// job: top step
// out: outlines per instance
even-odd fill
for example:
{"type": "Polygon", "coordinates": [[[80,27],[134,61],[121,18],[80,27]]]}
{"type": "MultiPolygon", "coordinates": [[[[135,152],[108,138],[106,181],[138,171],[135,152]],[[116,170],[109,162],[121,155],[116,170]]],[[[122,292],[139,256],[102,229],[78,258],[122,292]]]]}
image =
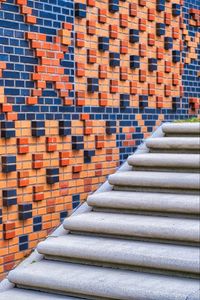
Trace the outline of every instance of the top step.
{"type": "Polygon", "coordinates": [[[166,123],[162,125],[162,129],[166,136],[199,136],[200,134],[200,122],[196,122],[198,123],[166,123]]]}

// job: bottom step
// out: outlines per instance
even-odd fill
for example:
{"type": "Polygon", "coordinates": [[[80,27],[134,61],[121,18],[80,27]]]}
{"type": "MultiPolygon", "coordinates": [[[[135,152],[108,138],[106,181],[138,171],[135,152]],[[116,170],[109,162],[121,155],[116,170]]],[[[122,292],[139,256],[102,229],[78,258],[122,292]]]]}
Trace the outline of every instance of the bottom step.
{"type": "Polygon", "coordinates": [[[81,298],[69,297],[53,294],[46,293],[23,289],[15,288],[10,289],[10,290],[0,293],[0,300],[12,300],[10,299],[17,300],[85,300],[81,298]]]}
{"type": "Polygon", "coordinates": [[[159,275],[123,270],[118,270],[114,269],[59,262],[47,261],[44,260],[22,268],[18,268],[10,272],[7,279],[21,287],[25,287],[39,290],[48,291],[81,297],[88,299],[99,299],[138,300],[199,300],[198,295],[195,295],[199,289],[199,281],[195,279],[178,278],[170,276],[159,275]]]}

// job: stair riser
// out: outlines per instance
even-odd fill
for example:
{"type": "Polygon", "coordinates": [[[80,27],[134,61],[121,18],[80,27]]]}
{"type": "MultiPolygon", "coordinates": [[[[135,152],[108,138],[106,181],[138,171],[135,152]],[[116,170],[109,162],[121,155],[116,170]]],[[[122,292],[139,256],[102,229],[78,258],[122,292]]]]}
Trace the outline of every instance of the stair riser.
{"type": "Polygon", "coordinates": [[[175,133],[165,133],[165,137],[183,137],[188,138],[195,137],[199,137],[199,133],[179,133],[173,132],[175,133]]]}
{"type": "MultiPolygon", "coordinates": [[[[73,297],[77,297],[81,299],[90,300],[112,300],[114,299],[119,300],[121,299],[113,298],[108,298],[95,296],[95,297],[89,295],[73,293],[71,292],[62,292],[59,290],[53,290],[49,288],[47,289],[36,286],[29,286],[18,284],[17,287],[23,289],[34,290],[43,292],[47,293],[51,293],[53,294],[66,296],[73,297]]],[[[8,300],[10,300],[9,298],[8,300]]],[[[136,298],[135,300],[137,300],[136,298]]]]}
{"type": "Polygon", "coordinates": [[[172,172],[187,173],[185,172],[194,173],[199,173],[199,170],[196,168],[186,168],[188,169],[184,168],[170,167],[170,168],[166,166],[167,167],[163,166],[161,167],[157,166],[159,167],[142,166],[133,166],[133,171],[148,171],[165,172],[172,172]]]}
{"type": "Polygon", "coordinates": [[[126,235],[127,236],[117,233],[116,234],[114,233],[107,234],[100,232],[93,232],[85,231],[71,230],[69,231],[73,234],[89,236],[112,238],[116,238],[126,240],[142,241],[147,242],[156,242],[160,243],[177,245],[192,246],[199,246],[199,241],[192,241],[177,239],[158,238],[154,237],[148,237],[144,235],[143,236],[135,235],[130,236],[126,235]]]}
{"type": "Polygon", "coordinates": [[[93,211],[96,212],[116,213],[121,214],[132,214],[137,215],[156,216],[181,218],[190,219],[199,219],[199,213],[197,212],[190,213],[186,213],[170,211],[166,212],[167,211],[160,211],[152,210],[146,211],[139,209],[133,210],[135,209],[113,208],[109,208],[97,207],[93,206],[93,211]]]}
{"type": "Polygon", "coordinates": [[[157,187],[145,187],[127,186],[121,186],[115,185],[113,189],[116,191],[127,191],[144,192],[154,192],[163,193],[176,194],[174,193],[180,194],[197,195],[199,195],[199,190],[190,190],[182,188],[178,189],[174,189],[157,187]]]}
{"type": "Polygon", "coordinates": [[[196,270],[196,272],[193,272],[190,270],[173,269],[174,265],[170,266],[172,267],[162,265],[164,266],[161,268],[159,268],[152,264],[152,265],[147,266],[140,264],[136,265],[123,264],[118,261],[110,263],[109,261],[101,261],[74,258],[49,255],[45,255],[45,259],[71,263],[76,263],[80,264],[96,266],[105,267],[109,267],[117,269],[122,269],[134,271],[139,272],[146,272],[154,274],[168,275],[177,276],[181,277],[198,279],[199,277],[199,270],[196,270]]]}
{"type": "Polygon", "coordinates": [[[171,149],[159,148],[159,147],[157,148],[153,148],[149,147],[149,152],[152,153],[164,153],[179,154],[199,154],[200,152],[198,149],[171,149]]]}

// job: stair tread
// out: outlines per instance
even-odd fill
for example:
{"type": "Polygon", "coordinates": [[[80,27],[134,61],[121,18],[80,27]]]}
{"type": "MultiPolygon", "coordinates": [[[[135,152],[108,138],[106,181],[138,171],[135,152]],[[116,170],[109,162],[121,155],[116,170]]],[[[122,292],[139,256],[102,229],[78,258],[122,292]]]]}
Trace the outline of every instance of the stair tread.
{"type": "Polygon", "coordinates": [[[83,298],[70,297],[59,295],[47,293],[40,292],[32,290],[21,289],[17,288],[13,288],[0,294],[0,300],[11,300],[9,299],[18,300],[60,300],[83,300],[83,298]]]}
{"type": "Polygon", "coordinates": [[[40,243],[37,248],[38,252],[42,254],[64,258],[79,259],[88,261],[108,263],[117,265],[119,264],[129,266],[135,266],[160,269],[173,270],[192,273],[199,273],[200,254],[199,249],[195,247],[145,242],[140,241],[122,240],[111,238],[93,237],[68,234],[57,238],[49,238],[45,241],[40,243]]]}
{"type": "Polygon", "coordinates": [[[112,235],[132,237],[140,237],[164,239],[180,240],[186,241],[195,242],[199,241],[200,237],[199,226],[199,221],[194,219],[174,218],[170,217],[152,216],[148,216],[129,214],[124,215],[117,213],[89,212],[87,214],[83,214],[75,216],[65,219],[63,225],[66,230],[82,232],[86,232],[99,234],[112,235]]]}
{"type": "Polygon", "coordinates": [[[190,214],[196,214],[200,213],[199,196],[197,195],[190,195],[170,194],[160,193],[136,192],[116,191],[112,191],[99,193],[95,193],[89,196],[87,200],[88,205],[101,208],[125,209],[129,210],[160,211],[169,212],[173,212],[190,214]]]}
{"type": "Polygon", "coordinates": [[[200,123],[191,123],[187,122],[185,123],[165,123],[162,125],[162,129],[164,133],[176,133],[183,134],[181,133],[192,134],[196,134],[200,133],[200,123]]]}
{"type": "Polygon", "coordinates": [[[143,154],[137,154],[129,156],[128,160],[128,164],[133,166],[136,167],[140,166],[149,167],[165,167],[169,168],[171,167],[176,168],[180,168],[184,169],[185,168],[193,169],[198,169],[200,166],[200,159],[198,154],[179,154],[153,153],[145,153],[143,154]]]}
{"type": "Polygon", "coordinates": [[[163,172],[159,172],[131,171],[126,172],[118,172],[114,174],[109,176],[108,180],[111,185],[127,186],[144,187],[149,187],[154,188],[158,187],[172,189],[182,189],[182,188],[190,190],[199,190],[200,188],[199,181],[200,183],[200,174],[194,173],[185,173],[163,172]]]}
{"type": "Polygon", "coordinates": [[[171,149],[175,149],[179,150],[182,149],[195,150],[199,150],[200,144],[200,139],[197,137],[160,137],[162,138],[157,137],[155,138],[149,138],[146,140],[145,141],[146,145],[148,148],[163,149],[169,150],[171,149]]]}
{"type": "Polygon", "coordinates": [[[116,299],[152,299],[156,300],[160,299],[171,300],[179,300],[186,299],[192,293],[198,290],[199,286],[199,281],[194,279],[177,278],[164,275],[159,275],[122,270],[118,270],[110,268],[106,268],[59,262],[42,260],[44,261],[37,262],[24,268],[19,268],[10,272],[8,277],[10,281],[20,286],[25,286],[45,290],[51,288],[51,290],[78,295],[95,297],[93,299],[97,297],[116,299]]]}

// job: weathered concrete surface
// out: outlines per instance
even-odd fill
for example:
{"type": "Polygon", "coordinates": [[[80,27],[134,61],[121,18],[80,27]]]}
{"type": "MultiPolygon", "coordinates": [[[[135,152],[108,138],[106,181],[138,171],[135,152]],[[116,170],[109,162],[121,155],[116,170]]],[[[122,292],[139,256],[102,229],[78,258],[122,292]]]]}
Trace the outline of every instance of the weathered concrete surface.
{"type": "Polygon", "coordinates": [[[10,272],[9,277],[10,280],[15,282],[20,286],[25,284],[26,286],[47,289],[55,290],[78,295],[86,295],[96,297],[126,300],[127,299],[144,299],[159,300],[163,299],[168,300],[179,300],[187,299],[187,296],[199,289],[199,280],[180,278],[135,272],[126,270],[118,270],[107,268],[65,263],[62,262],[46,261],[45,260],[31,265],[23,270],[16,269],[10,272]]]}
{"type": "Polygon", "coordinates": [[[118,235],[124,237],[142,237],[160,239],[174,240],[192,242],[198,242],[200,239],[200,233],[199,222],[198,220],[179,218],[172,218],[157,216],[133,215],[112,213],[93,212],[65,219],[63,226],[67,230],[79,232],[86,232],[100,234],[114,235],[118,235]]]}
{"type": "Polygon", "coordinates": [[[199,195],[189,195],[175,194],[159,193],[137,192],[115,191],[107,192],[95,194],[89,196],[87,202],[91,206],[96,208],[107,209],[115,209],[121,211],[123,214],[123,210],[129,211],[131,214],[131,211],[144,211],[161,212],[168,213],[170,212],[196,215],[200,213],[200,204],[199,195]]]}

